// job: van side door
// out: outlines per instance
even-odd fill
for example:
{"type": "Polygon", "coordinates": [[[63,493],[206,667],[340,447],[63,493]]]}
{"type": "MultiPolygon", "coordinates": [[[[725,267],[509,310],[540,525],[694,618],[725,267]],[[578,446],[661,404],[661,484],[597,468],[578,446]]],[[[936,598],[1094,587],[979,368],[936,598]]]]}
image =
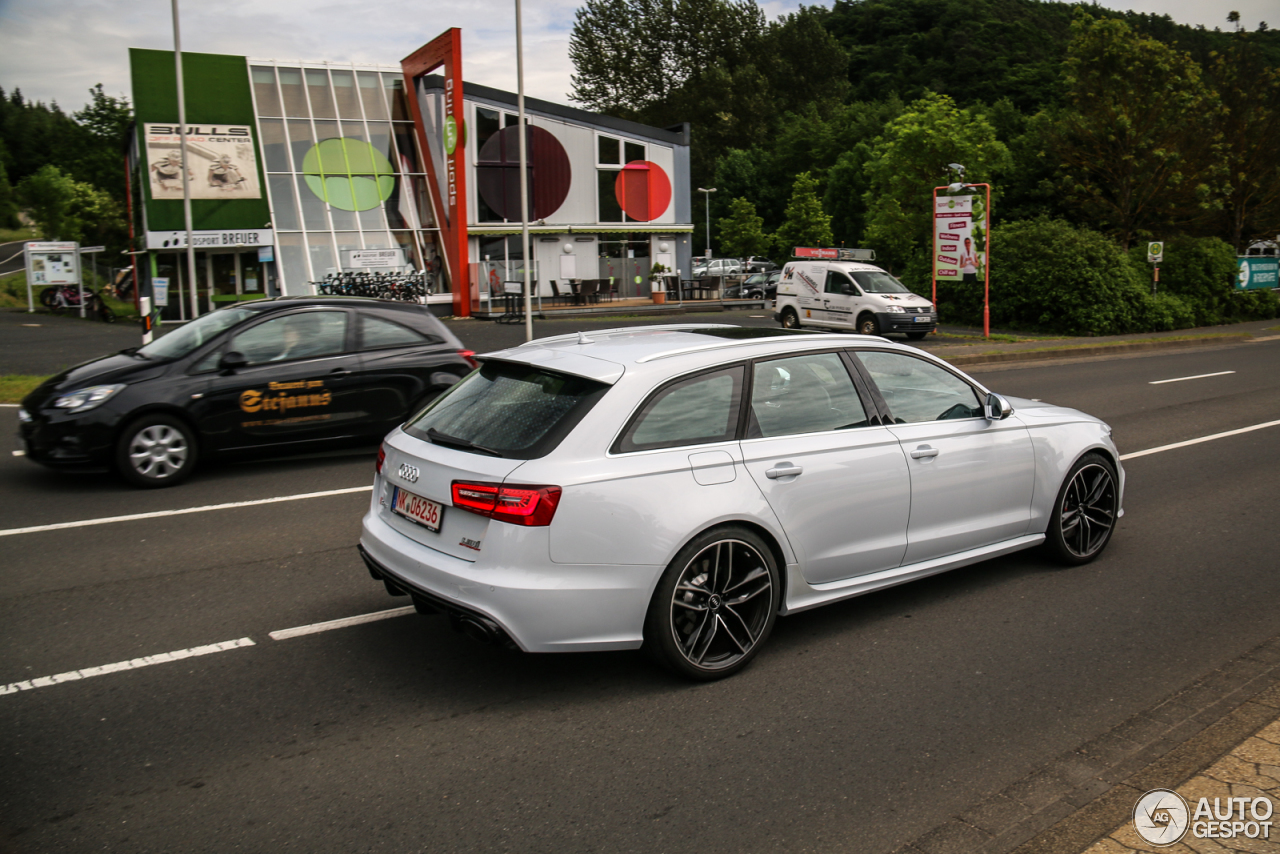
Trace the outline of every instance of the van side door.
{"type": "Polygon", "coordinates": [[[825,314],[829,325],[845,328],[854,328],[856,319],[856,303],[859,291],[848,275],[842,271],[835,269],[829,269],[826,274],[823,297],[825,314]]]}

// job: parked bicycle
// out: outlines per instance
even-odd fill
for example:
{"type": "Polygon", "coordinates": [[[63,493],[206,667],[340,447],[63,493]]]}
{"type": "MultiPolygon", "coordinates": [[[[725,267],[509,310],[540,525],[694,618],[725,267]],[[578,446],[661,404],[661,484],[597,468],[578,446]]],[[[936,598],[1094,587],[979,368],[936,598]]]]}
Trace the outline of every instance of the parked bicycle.
{"type": "Polygon", "coordinates": [[[329,273],[322,281],[311,283],[318,294],[334,296],[359,296],[419,303],[429,292],[425,271],[411,271],[407,273],[362,272],[329,273]]]}

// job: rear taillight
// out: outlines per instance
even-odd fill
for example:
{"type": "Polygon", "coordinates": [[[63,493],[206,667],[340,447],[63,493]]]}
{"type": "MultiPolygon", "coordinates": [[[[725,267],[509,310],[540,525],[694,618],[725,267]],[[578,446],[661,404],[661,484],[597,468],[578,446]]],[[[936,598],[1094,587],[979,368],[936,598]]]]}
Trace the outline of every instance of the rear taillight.
{"type": "Polygon", "coordinates": [[[476,368],[479,364],[475,357],[475,351],[467,350],[459,350],[458,355],[462,357],[467,362],[472,369],[476,368]]]}
{"type": "Polygon", "coordinates": [[[386,457],[384,446],[380,446],[378,451],[375,468],[375,473],[380,474],[386,457]]]}
{"type": "Polygon", "coordinates": [[[452,501],[455,506],[496,520],[524,526],[546,526],[550,524],[557,508],[562,490],[559,486],[507,485],[492,483],[454,481],[452,485],[452,501]]]}

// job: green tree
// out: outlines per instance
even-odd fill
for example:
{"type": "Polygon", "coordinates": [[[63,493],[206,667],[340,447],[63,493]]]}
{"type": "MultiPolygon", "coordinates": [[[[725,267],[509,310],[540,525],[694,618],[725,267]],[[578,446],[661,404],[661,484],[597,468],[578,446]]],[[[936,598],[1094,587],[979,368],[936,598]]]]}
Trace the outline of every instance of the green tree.
{"type": "Polygon", "coordinates": [[[729,215],[719,220],[719,241],[723,252],[729,257],[737,257],[741,258],[754,255],[767,255],[774,242],[773,238],[763,230],[763,218],[756,215],[755,206],[746,199],[739,197],[731,202],[729,215]]]}
{"type": "Polygon", "coordinates": [[[1081,12],[1072,24],[1073,38],[1064,64],[1069,105],[1057,118],[1052,147],[1064,170],[1062,185],[1069,201],[1095,226],[1115,236],[1126,250],[1138,238],[1192,223],[1217,205],[1222,191],[1220,101],[1204,83],[1198,65],[1188,55],[1135,32],[1121,20],[1096,20],[1081,12]]]}
{"type": "Polygon", "coordinates": [[[965,180],[972,183],[988,183],[1011,164],[1008,148],[996,138],[995,130],[982,114],[958,108],[949,96],[932,93],[909,105],[904,113],[886,126],[883,134],[876,139],[865,168],[870,186],[863,198],[867,209],[865,239],[885,262],[916,277],[916,284],[923,284],[932,236],[933,213],[931,206],[933,188],[949,181],[948,163],[958,162],[966,167],[965,180]]]}
{"type": "Polygon", "coordinates": [[[1273,236],[1280,231],[1280,146],[1276,142],[1280,137],[1280,69],[1265,66],[1256,34],[1238,30],[1233,36],[1230,50],[1213,56],[1206,69],[1208,80],[1215,88],[1224,106],[1220,126],[1226,163],[1226,193],[1217,231],[1239,252],[1255,239],[1273,236]]]}
{"type": "Polygon", "coordinates": [[[2,156],[0,156],[0,228],[17,228],[19,223],[17,216],[17,204],[14,189],[9,181],[2,156]]]}
{"type": "Polygon", "coordinates": [[[816,247],[829,246],[833,241],[830,216],[825,213],[817,193],[818,181],[807,172],[803,172],[795,177],[789,202],[786,208],[784,220],[777,233],[776,239],[781,251],[789,255],[794,246],[811,246],[816,247]]]}
{"type": "Polygon", "coordinates": [[[15,189],[19,201],[34,222],[42,237],[48,240],[75,240],[70,234],[76,227],[71,218],[71,208],[76,196],[76,187],[73,179],[54,165],[46,165],[35,173],[23,179],[15,189]]]}

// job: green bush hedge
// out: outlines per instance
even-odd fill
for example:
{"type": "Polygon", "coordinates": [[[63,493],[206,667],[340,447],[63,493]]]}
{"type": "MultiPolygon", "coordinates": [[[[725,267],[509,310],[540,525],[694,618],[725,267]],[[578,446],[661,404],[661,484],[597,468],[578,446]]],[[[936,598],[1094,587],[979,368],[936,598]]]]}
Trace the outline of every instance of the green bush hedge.
{"type": "MultiPolygon", "coordinates": [[[[1129,332],[1170,330],[1277,316],[1280,304],[1273,292],[1241,292],[1234,289],[1235,257],[1230,246],[1217,238],[1178,238],[1167,243],[1158,293],[1151,294],[1152,272],[1143,247],[1126,252],[1106,236],[1051,218],[1010,222],[993,231],[991,265],[991,324],[1021,330],[1076,335],[1108,335],[1129,332]]],[[[982,323],[982,282],[974,284],[939,283],[940,312],[944,322],[982,323]]]]}

